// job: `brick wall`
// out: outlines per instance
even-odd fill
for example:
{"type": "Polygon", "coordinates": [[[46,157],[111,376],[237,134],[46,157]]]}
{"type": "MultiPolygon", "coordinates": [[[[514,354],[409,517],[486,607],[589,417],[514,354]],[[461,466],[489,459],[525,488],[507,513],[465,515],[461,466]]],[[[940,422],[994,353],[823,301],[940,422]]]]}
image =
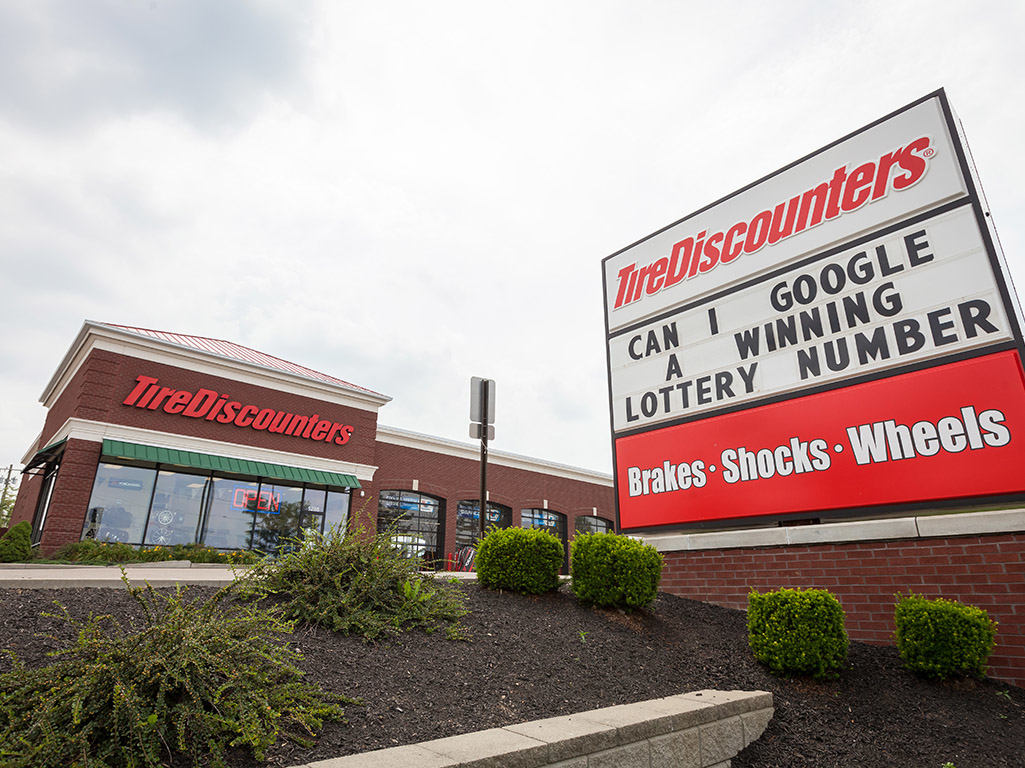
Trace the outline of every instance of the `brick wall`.
{"type": "Polygon", "coordinates": [[[996,648],[990,659],[990,675],[1025,687],[1025,532],[948,538],[928,538],[909,541],[868,541],[780,547],[721,549],[666,552],[662,588],[676,595],[746,610],[749,590],[765,591],[782,588],[826,588],[840,599],[845,611],[847,631],[852,639],[878,644],[893,644],[894,593],[911,591],[932,598],[942,597],[981,607],[999,623],[996,648]]]}
{"type": "Polygon", "coordinates": [[[65,544],[80,541],[84,519],[91,493],[101,452],[101,443],[69,439],[63,455],[53,490],[39,549],[45,553],[51,553],[65,544]]]}
{"type": "MultiPolygon", "coordinates": [[[[379,442],[376,451],[376,462],[379,467],[372,483],[363,483],[366,496],[353,498],[353,508],[358,509],[367,498],[365,514],[368,519],[376,519],[376,500],[380,490],[413,490],[413,480],[417,481],[419,492],[445,500],[446,510],[444,553],[455,552],[456,512],[459,500],[476,500],[479,496],[479,462],[438,452],[379,442]]],[[[512,508],[512,525],[518,525],[522,508],[542,508],[547,500],[548,509],[566,515],[568,536],[572,540],[576,517],[591,514],[596,507],[598,516],[615,521],[613,487],[545,473],[500,465],[494,459],[488,463],[488,493],[490,502],[512,508]]]]}

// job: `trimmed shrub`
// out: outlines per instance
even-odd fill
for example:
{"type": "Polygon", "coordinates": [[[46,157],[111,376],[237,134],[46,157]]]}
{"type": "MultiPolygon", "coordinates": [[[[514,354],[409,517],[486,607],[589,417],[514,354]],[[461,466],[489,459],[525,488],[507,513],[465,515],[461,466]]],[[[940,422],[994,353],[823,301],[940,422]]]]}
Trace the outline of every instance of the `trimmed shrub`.
{"type": "Polygon", "coordinates": [[[572,591],[583,602],[600,607],[613,607],[630,609],[643,608],[651,604],[656,598],[662,570],[662,557],[655,548],[634,539],[613,533],[578,534],[571,545],[571,559],[572,591]]]}
{"type": "Polygon", "coordinates": [[[959,674],[983,676],[989,656],[994,648],[997,625],[983,609],[944,599],[930,599],[914,594],[904,595],[898,594],[895,610],[896,641],[898,649],[907,669],[934,678],[944,678],[959,674]]]}
{"type": "Polygon", "coordinates": [[[179,545],[168,547],[157,546],[142,548],[119,542],[96,541],[91,538],[67,544],[55,552],[49,559],[56,561],[98,564],[157,562],[172,560],[188,560],[195,563],[220,563],[238,565],[255,563],[262,559],[260,553],[245,550],[221,551],[195,544],[179,545]]]}
{"type": "Polygon", "coordinates": [[[844,612],[838,599],[826,590],[811,589],[803,590],[782,589],[764,594],[750,592],[747,619],[750,646],[757,660],[768,667],[773,674],[782,675],[795,674],[810,675],[817,679],[835,678],[846,656],[849,642],[844,626],[844,612]]]}
{"type": "Polygon", "coordinates": [[[564,550],[562,542],[546,530],[513,527],[505,529],[492,528],[478,544],[475,565],[479,585],[490,589],[507,590],[525,594],[539,594],[556,589],[559,584],[559,572],[563,564],[564,550]]]}
{"type": "Polygon", "coordinates": [[[358,635],[369,641],[386,634],[422,626],[429,631],[446,624],[450,637],[461,638],[458,620],[467,613],[461,595],[455,588],[419,572],[420,560],[406,558],[387,533],[371,536],[358,532],[347,534],[335,527],[325,535],[311,534],[275,560],[266,559],[256,564],[238,582],[242,591],[252,597],[274,594],[282,599],[282,610],[287,617],[317,624],[345,634],[358,635]]]}
{"type": "Polygon", "coordinates": [[[31,527],[28,522],[22,521],[12,527],[0,537],[0,562],[6,563],[23,562],[32,558],[31,537],[31,527]]]}
{"type": "Polygon", "coordinates": [[[73,646],[56,654],[60,660],[42,668],[29,669],[16,661],[14,671],[0,675],[0,756],[8,768],[61,768],[79,766],[153,768],[187,759],[194,765],[224,766],[228,747],[248,746],[257,760],[264,759],[266,751],[281,735],[308,746],[324,720],[343,720],[342,699],[305,682],[297,664],[302,656],[278,637],[294,628],[274,611],[230,601],[230,587],[220,590],[207,600],[187,601],[181,588],[168,595],[127,584],[130,594],[142,608],[144,620],[139,631],[128,631],[109,616],[76,621],[61,606],[63,617],[77,630],[73,646]]]}

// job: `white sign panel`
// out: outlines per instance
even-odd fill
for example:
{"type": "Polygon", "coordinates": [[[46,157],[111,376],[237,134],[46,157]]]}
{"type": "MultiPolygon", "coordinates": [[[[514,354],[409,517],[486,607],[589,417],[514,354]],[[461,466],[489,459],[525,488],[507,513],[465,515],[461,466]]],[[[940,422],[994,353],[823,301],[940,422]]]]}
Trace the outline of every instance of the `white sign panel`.
{"type": "Polygon", "coordinates": [[[967,189],[937,96],[896,114],[604,260],[606,315],[610,333],[775,269],[966,195],[967,189]]]}
{"type": "Polygon", "coordinates": [[[762,398],[875,372],[1012,339],[1012,333],[972,207],[967,205],[866,241],[825,258],[767,278],[715,300],[679,311],[614,337],[609,341],[613,406],[613,429],[617,432],[734,406],[762,398]]]}

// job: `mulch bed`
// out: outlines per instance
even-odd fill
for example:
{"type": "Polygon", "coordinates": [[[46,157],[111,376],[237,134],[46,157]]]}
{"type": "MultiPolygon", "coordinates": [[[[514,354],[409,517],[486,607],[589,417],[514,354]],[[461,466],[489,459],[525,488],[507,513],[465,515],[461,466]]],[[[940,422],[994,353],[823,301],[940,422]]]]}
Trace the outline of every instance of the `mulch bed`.
{"type": "MultiPolygon", "coordinates": [[[[943,683],[924,681],[903,669],[896,649],[852,642],[846,668],[837,682],[774,678],[754,660],[748,647],[744,613],[662,594],[649,611],[634,614],[582,608],[566,589],[536,598],[490,592],[471,583],[463,585],[471,613],[462,620],[472,641],[447,640],[444,632],[413,632],[371,645],[315,627],[299,626],[290,640],[304,652],[306,673],[326,689],[364,700],[365,706],[347,706],[348,723],[327,724],[315,749],[307,751],[287,742],[275,747],[267,763],[257,763],[241,752],[234,757],[234,767],[284,766],[705,688],[771,691],[777,712],[763,736],[733,761],[733,768],[831,767],[872,768],[939,768],[949,761],[959,768],[1025,768],[1025,690],[989,679],[960,679],[943,683]]],[[[106,613],[124,617],[136,615],[125,591],[114,589],[8,590],[0,590],[0,648],[12,649],[29,665],[46,664],[46,653],[70,637],[64,622],[39,616],[58,600],[75,616],[106,613]],[[60,640],[40,638],[37,633],[56,634],[60,640]]],[[[207,595],[211,588],[193,587],[189,594],[207,595]]],[[[10,671],[10,661],[0,657],[0,671],[10,671]]]]}

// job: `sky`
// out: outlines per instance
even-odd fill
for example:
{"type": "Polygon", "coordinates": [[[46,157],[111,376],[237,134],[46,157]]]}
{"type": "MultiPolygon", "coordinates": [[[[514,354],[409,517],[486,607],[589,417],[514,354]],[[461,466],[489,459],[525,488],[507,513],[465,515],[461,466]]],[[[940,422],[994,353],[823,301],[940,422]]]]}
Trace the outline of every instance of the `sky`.
{"type": "Polygon", "coordinates": [[[230,340],[392,396],[378,417],[382,424],[467,442],[470,377],[496,379],[496,438],[491,448],[612,473],[601,268],[602,258],[942,86],[964,127],[1014,282],[1025,287],[1025,163],[1019,142],[1025,134],[1025,2],[886,1],[881,2],[582,0],[317,2],[313,0],[0,0],[0,464],[19,464],[46,418],[39,396],[86,319],[230,340]]]}

